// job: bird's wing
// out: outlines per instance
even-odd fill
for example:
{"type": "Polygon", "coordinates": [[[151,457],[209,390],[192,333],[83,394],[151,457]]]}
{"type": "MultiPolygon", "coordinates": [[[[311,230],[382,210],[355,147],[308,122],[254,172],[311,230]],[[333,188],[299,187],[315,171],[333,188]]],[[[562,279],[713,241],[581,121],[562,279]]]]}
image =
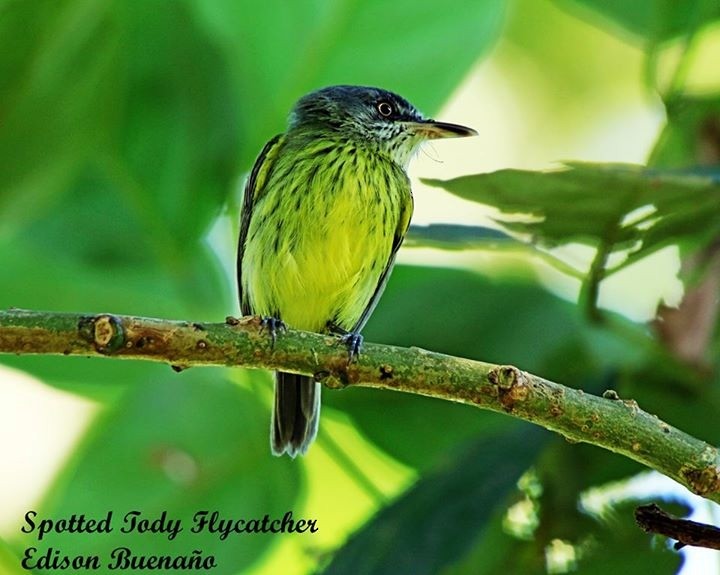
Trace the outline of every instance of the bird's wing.
{"type": "Polygon", "coordinates": [[[248,232],[254,206],[263,193],[266,180],[271,169],[282,141],[282,135],[275,135],[264,147],[256,160],[245,186],[239,234],[237,260],[237,273],[238,293],[242,315],[250,315],[252,311],[249,306],[247,299],[243,298],[242,287],[242,264],[248,232]]]}
{"type": "Polygon", "coordinates": [[[405,205],[398,221],[398,224],[394,236],[391,252],[385,267],[379,278],[378,283],[372,296],[362,314],[350,331],[357,334],[363,327],[374,310],[385,288],[395,261],[396,255],[399,248],[402,243],[409,226],[413,210],[413,199],[409,189],[409,181],[408,188],[409,200],[405,205]]]}

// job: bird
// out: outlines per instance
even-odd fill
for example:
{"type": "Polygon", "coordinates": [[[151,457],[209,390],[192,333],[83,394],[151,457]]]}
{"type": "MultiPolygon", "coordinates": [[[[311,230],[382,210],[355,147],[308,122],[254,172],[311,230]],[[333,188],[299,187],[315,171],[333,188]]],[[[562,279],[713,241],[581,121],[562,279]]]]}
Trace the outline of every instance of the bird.
{"type": "MultiPolygon", "coordinates": [[[[358,356],[363,341],[360,332],[376,306],[391,273],[397,253],[408,229],[413,209],[413,197],[406,167],[422,142],[431,139],[478,135],[469,127],[427,119],[404,98],[388,90],[368,86],[338,85],[319,89],[300,98],[290,112],[286,131],[270,139],[257,157],[245,185],[238,240],[237,277],[241,314],[259,316],[273,338],[285,327],[339,336],[348,348],[350,362],[358,356]]],[[[320,408],[320,384],[310,377],[276,371],[275,394],[271,424],[271,450],[274,455],[304,456],[317,434],[320,408]]]]}

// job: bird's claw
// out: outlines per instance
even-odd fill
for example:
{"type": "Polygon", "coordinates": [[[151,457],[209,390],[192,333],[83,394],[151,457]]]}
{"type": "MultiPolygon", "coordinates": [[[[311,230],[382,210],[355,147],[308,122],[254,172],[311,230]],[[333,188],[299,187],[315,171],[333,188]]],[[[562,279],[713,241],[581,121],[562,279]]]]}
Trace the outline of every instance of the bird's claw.
{"type": "Polygon", "coordinates": [[[271,346],[274,347],[277,337],[278,332],[287,332],[287,325],[281,320],[277,318],[269,316],[262,316],[260,321],[261,331],[264,329],[267,330],[271,338],[271,346]]]}
{"type": "Polygon", "coordinates": [[[359,357],[364,339],[362,335],[358,333],[351,332],[341,336],[341,342],[347,346],[349,356],[348,363],[353,363],[359,357]]]}

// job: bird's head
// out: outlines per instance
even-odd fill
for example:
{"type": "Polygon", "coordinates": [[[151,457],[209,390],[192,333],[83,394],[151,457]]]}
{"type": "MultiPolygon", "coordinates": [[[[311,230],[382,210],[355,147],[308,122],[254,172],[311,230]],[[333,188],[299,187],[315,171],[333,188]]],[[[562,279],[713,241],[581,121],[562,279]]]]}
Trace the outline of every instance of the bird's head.
{"type": "Polygon", "coordinates": [[[290,130],[308,131],[341,139],[385,153],[402,166],[406,166],[413,153],[423,141],[430,139],[478,135],[475,130],[461,125],[439,122],[426,118],[405,99],[394,93],[378,88],[342,85],[324,88],[306,95],[297,102],[290,116],[290,130]]]}

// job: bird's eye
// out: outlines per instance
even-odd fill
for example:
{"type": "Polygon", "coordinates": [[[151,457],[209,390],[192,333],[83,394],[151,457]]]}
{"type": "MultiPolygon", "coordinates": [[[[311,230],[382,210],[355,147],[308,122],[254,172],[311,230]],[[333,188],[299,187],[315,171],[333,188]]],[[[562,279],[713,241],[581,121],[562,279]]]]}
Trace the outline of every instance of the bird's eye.
{"type": "Polygon", "coordinates": [[[385,117],[389,117],[393,114],[394,110],[393,106],[386,101],[380,101],[377,105],[377,110],[381,115],[385,117]]]}

